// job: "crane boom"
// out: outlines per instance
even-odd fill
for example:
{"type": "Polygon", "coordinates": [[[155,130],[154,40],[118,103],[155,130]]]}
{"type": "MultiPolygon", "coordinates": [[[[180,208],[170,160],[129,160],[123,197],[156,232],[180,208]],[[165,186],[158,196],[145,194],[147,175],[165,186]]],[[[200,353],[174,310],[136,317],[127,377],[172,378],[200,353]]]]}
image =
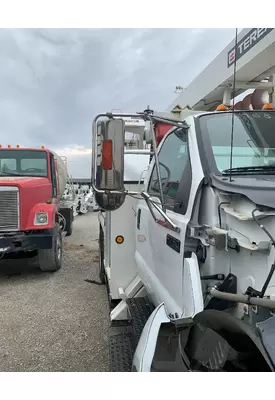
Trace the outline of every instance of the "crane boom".
{"type": "MultiPolygon", "coordinates": [[[[243,29],[239,34],[237,40],[237,45],[235,50],[235,39],[230,42],[226,47],[193,81],[173,102],[166,111],[171,111],[176,107],[184,108],[188,106],[194,110],[213,111],[220,102],[228,103],[232,97],[232,92],[234,69],[234,62],[236,58],[236,95],[239,95],[249,89],[267,89],[271,92],[274,86],[275,81],[261,82],[266,78],[270,79],[275,72],[275,28],[254,28],[250,29],[243,29]]],[[[273,103],[275,98],[273,93],[273,103]]]]}

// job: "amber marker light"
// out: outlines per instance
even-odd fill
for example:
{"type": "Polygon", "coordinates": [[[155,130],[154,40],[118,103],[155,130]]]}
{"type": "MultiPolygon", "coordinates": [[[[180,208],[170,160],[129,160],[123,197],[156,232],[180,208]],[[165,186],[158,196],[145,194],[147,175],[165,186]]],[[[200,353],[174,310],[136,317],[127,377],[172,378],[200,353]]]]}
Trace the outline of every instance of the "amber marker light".
{"type": "Polygon", "coordinates": [[[115,240],[117,244],[122,244],[124,241],[124,237],[120,235],[118,236],[117,236],[115,240]]]}
{"type": "Polygon", "coordinates": [[[216,111],[227,111],[228,110],[227,106],[223,105],[225,104],[219,104],[221,105],[217,106],[216,111]]]}
{"type": "Polygon", "coordinates": [[[272,104],[268,103],[267,103],[263,105],[262,109],[265,110],[274,110],[274,108],[272,104]]]}

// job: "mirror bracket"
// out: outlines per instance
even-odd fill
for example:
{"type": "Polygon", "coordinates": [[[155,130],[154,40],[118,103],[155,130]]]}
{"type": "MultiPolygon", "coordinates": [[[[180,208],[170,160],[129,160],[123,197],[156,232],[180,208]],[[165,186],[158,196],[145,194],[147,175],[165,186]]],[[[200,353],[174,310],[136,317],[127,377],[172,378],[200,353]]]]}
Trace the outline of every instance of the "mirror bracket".
{"type": "Polygon", "coordinates": [[[180,229],[167,215],[162,209],[161,207],[160,207],[156,204],[148,193],[143,191],[142,193],[141,191],[141,195],[144,199],[145,200],[155,222],[161,225],[178,233],[180,233],[180,229]],[[157,218],[154,213],[153,207],[161,214],[165,221],[163,221],[157,218]]]}

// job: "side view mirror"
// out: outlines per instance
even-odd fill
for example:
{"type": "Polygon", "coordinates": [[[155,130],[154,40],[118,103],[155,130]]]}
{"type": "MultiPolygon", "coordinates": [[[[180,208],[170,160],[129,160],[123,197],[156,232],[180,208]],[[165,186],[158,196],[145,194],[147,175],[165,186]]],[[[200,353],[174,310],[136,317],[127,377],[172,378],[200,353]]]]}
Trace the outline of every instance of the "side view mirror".
{"type": "Polygon", "coordinates": [[[120,207],[123,203],[125,199],[124,174],[124,151],[125,129],[125,123],[122,118],[102,117],[100,117],[94,121],[93,130],[93,157],[92,161],[93,165],[92,170],[92,179],[95,196],[96,201],[101,208],[107,210],[114,210],[120,207]]]}
{"type": "Polygon", "coordinates": [[[96,167],[95,186],[97,190],[114,191],[124,191],[124,148],[125,124],[122,119],[109,119],[107,118],[97,123],[97,152],[96,167]]]}

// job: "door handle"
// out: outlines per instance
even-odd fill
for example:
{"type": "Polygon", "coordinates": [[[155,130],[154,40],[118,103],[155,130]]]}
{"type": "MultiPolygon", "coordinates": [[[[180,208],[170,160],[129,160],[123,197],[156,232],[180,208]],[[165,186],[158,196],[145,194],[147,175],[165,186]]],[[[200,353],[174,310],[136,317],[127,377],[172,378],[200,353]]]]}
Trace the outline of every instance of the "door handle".
{"type": "Polygon", "coordinates": [[[141,214],[141,210],[139,207],[137,214],[137,229],[140,230],[140,224],[141,214]]]}

